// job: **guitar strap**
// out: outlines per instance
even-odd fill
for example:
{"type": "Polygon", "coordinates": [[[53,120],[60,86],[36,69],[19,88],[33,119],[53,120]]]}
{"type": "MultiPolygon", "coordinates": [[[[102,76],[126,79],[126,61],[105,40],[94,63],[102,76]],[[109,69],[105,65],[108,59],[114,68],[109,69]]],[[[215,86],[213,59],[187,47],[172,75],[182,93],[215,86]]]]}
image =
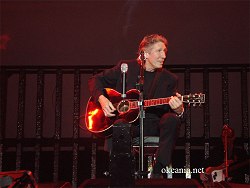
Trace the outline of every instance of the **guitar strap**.
{"type": "Polygon", "coordinates": [[[148,99],[151,99],[154,95],[156,89],[156,85],[157,86],[159,82],[158,81],[160,77],[161,73],[161,70],[157,70],[156,74],[153,81],[152,82],[149,90],[148,99]]]}

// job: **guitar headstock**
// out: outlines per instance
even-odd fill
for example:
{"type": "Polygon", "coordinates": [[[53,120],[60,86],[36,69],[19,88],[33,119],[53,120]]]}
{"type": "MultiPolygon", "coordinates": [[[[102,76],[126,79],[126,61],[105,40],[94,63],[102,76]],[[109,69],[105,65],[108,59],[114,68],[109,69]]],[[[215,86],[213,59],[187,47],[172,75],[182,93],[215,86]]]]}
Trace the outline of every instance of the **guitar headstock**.
{"type": "Polygon", "coordinates": [[[196,94],[183,95],[182,98],[183,103],[188,103],[189,105],[192,104],[192,106],[196,106],[199,105],[199,106],[204,103],[205,103],[205,94],[199,93],[200,94],[194,93],[196,94]]]}

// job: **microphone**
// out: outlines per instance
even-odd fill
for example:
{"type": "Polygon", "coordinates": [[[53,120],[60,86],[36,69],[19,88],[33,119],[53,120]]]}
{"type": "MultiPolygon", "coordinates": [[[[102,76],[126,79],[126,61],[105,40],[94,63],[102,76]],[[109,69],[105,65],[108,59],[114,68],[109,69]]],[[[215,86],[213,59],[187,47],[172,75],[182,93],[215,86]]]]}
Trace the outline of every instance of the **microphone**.
{"type": "Polygon", "coordinates": [[[128,70],[128,65],[126,63],[122,63],[121,65],[122,79],[122,95],[121,96],[123,99],[126,98],[126,90],[125,92],[126,86],[126,74],[128,70]]]}
{"type": "Polygon", "coordinates": [[[145,60],[145,53],[146,52],[142,51],[140,53],[140,59],[143,63],[145,60]]]}

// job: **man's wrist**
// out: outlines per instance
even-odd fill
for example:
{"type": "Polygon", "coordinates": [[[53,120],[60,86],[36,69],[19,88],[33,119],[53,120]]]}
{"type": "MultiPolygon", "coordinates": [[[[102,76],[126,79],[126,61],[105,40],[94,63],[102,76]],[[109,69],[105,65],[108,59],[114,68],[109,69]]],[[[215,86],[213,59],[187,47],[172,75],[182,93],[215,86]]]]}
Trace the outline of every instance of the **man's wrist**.
{"type": "Polygon", "coordinates": [[[184,112],[184,108],[182,108],[182,111],[179,115],[177,112],[176,116],[180,118],[183,116],[184,112]]]}
{"type": "Polygon", "coordinates": [[[99,95],[98,100],[99,103],[102,98],[103,100],[104,95],[100,94],[102,95],[99,95]]]}

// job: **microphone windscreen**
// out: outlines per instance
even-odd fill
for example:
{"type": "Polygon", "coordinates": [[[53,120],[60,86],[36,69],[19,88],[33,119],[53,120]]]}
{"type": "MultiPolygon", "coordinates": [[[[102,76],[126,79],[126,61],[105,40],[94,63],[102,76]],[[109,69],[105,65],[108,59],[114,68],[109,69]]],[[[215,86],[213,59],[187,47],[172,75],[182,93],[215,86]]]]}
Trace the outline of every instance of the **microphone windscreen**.
{"type": "Polygon", "coordinates": [[[122,63],[121,66],[121,71],[122,73],[126,73],[128,70],[128,65],[126,63],[122,63]]]}

